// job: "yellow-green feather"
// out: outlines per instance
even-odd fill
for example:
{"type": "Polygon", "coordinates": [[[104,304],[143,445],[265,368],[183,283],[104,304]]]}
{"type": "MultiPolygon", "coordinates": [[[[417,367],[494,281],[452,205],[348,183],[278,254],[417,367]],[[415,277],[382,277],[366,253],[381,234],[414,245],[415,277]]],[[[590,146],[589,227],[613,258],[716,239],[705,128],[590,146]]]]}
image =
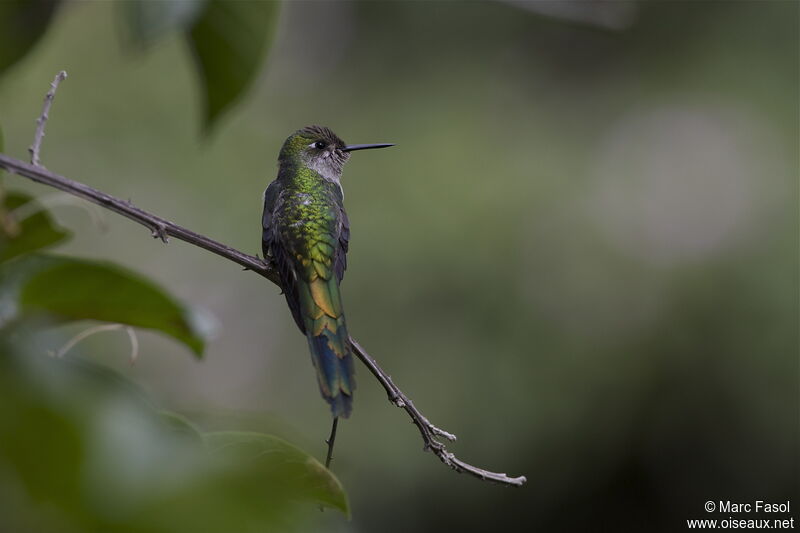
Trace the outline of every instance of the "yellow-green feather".
{"type": "Polygon", "coordinates": [[[309,282],[301,281],[299,294],[301,311],[304,317],[305,327],[321,392],[331,405],[335,416],[349,416],[354,386],[353,377],[352,358],[349,348],[345,319],[340,300],[338,282],[335,278],[327,280],[319,276],[309,282]]]}

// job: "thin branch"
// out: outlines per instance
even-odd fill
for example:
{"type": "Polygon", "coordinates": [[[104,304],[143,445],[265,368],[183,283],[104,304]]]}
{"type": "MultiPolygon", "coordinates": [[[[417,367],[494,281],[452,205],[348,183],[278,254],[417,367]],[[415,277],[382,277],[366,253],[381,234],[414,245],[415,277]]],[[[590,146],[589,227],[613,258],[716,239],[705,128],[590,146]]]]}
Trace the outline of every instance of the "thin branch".
{"type": "Polygon", "coordinates": [[[503,473],[496,473],[473,466],[459,459],[452,453],[448,451],[443,443],[435,437],[440,436],[452,441],[456,441],[456,436],[435,426],[415,407],[413,403],[393,382],[390,376],[386,374],[371,356],[351,336],[349,340],[354,352],[383,386],[387,393],[390,401],[395,405],[404,409],[418,428],[425,444],[425,449],[430,450],[445,464],[460,473],[467,473],[482,479],[515,486],[521,486],[527,481],[525,476],[510,477],[503,473]]]}
{"type": "Polygon", "coordinates": [[[333,457],[333,450],[335,442],[336,435],[339,418],[338,416],[333,418],[330,435],[326,442],[328,449],[325,464],[325,468],[329,468],[333,457]]]}
{"type": "Polygon", "coordinates": [[[34,141],[29,150],[31,157],[31,164],[35,166],[40,166],[40,152],[41,146],[45,133],[45,129],[46,123],[49,117],[49,111],[60,83],[66,79],[67,75],[66,71],[60,71],[55,77],[53,81],[50,85],[50,89],[46,94],[43,105],[42,113],[37,120],[37,127],[35,132],[34,141]]]}
{"type": "MultiPolygon", "coordinates": [[[[47,185],[84,199],[124,216],[150,229],[153,236],[167,243],[170,236],[199,247],[232,261],[268,279],[280,288],[280,280],[277,272],[273,266],[257,257],[251,256],[136,207],[130,202],[121,200],[84,184],[53,173],[38,165],[38,153],[50,103],[58,85],[60,72],[53,83],[46,99],[42,116],[38,122],[37,134],[32,148],[32,165],[0,153],[0,168],[42,184],[47,185]]],[[[368,368],[385,389],[391,402],[396,406],[405,410],[419,430],[426,450],[430,450],[444,463],[458,472],[470,474],[481,479],[513,486],[521,486],[527,481],[524,476],[510,477],[502,473],[491,472],[466,463],[447,450],[445,446],[437,437],[455,441],[455,435],[436,427],[415,407],[413,403],[393,382],[391,378],[364,349],[351,336],[349,340],[354,353],[368,368]]]]}
{"type": "Polygon", "coordinates": [[[0,153],[0,166],[10,172],[30,179],[36,182],[53,187],[89,201],[132,220],[150,229],[152,236],[166,243],[170,236],[202,248],[233,261],[265,277],[274,283],[280,284],[277,271],[260,259],[243,253],[233,248],[208,238],[134,206],[131,202],[119,199],[84,184],[56,174],[40,166],[35,166],[15,159],[0,153]]]}

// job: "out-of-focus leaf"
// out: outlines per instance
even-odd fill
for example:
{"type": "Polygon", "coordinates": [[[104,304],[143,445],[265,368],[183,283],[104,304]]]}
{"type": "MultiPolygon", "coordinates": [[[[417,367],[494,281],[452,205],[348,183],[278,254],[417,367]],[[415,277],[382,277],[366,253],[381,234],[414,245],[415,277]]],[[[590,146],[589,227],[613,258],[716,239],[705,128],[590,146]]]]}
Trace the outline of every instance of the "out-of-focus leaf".
{"type": "MultiPolygon", "coordinates": [[[[300,465],[282,469],[287,461],[307,461],[307,456],[290,445],[267,436],[225,438],[219,434],[211,439],[223,446],[210,452],[194,435],[173,431],[163,412],[159,412],[134,384],[115,372],[96,363],[78,358],[57,359],[31,353],[28,347],[7,345],[8,337],[0,336],[0,455],[0,531],[70,533],[77,531],[101,531],[111,533],[175,533],[294,530],[316,514],[312,488],[305,488],[313,477],[300,465]],[[261,445],[241,448],[236,444],[243,440],[261,445]]],[[[165,415],[184,429],[194,426],[181,416],[165,415]]]]}
{"type": "Polygon", "coordinates": [[[159,39],[171,31],[185,28],[193,22],[196,17],[205,7],[207,0],[130,0],[116,4],[121,11],[129,39],[134,46],[144,49],[152,45],[159,39]]]}
{"type": "Polygon", "coordinates": [[[4,73],[6,69],[24,57],[43,35],[51,21],[59,0],[1,0],[0,5],[0,76],[4,73]]]}
{"type": "Polygon", "coordinates": [[[23,205],[30,205],[34,200],[31,196],[18,192],[8,192],[0,191],[0,263],[22,254],[53,245],[70,237],[71,233],[57,224],[47,210],[38,206],[27,216],[20,221],[14,217],[13,211],[23,205]]]}
{"type": "Polygon", "coordinates": [[[204,129],[208,132],[225,110],[243,95],[256,76],[264,58],[275,27],[279,6],[278,1],[239,1],[209,0],[202,14],[191,27],[188,38],[201,79],[201,87],[204,94],[204,129]]]}
{"type": "Polygon", "coordinates": [[[100,506],[106,507],[103,497],[112,496],[131,504],[141,499],[136,487],[137,473],[146,475],[152,485],[151,489],[168,481],[166,471],[175,463],[178,452],[187,453],[182,437],[158,431],[162,427],[146,400],[134,385],[118,374],[97,364],[74,359],[56,359],[30,353],[21,353],[0,338],[0,429],[0,487],[19,486],[16,505],[0,497],[0,531],[110,531],[95,522],[103,519],[100,506]],[[43,502],[57,513],[36,513],[35,508],[43,502]]]}
{"type": "Polygon", "coordinates": [[[192,422],[182,415],[178,413],[170,411],[162,410],[159,414],[163,422],[172,430],[179,434],[185,435],[199,442],[203,442],[203,437],[200,431],[192,422]]]}
{"type": "Polygon", "coordinates": [[[585,24],[611,30],[622,30],[628,28],[634,23],[638,13],[639,6],[632,2],[599,2],[592,0],[561,2],[532,2],[528,0],[499,0],[502,2],[541,15],[580,24],[585,24]]]}
{"type": "Polygon", "coordinates": [[[309,501],[337,509],[349,516],[349,508],[346,494],[337,478],[315,458],[287,442],[274,436],[251,432],[215,432],[205,434],[206,445],[212,455],[234,461],[244,466],[242,474],[252,479],[254,484],[263,483],[270,479],[281,479],[285,493],[291,497],[309,501]]]}
{"type": "Polygon", "coordinates": [[[204,342],[203,334],[191,312],[161,288],[137,274],[110,263],[39,254],[34,254],[5,264],[0,271],[0,326],[26,315],[45,314],[59,321],[81,320],[86,319],[120,323],[160,331],[184,343],[199,357],[202,353],[204,342]]]}

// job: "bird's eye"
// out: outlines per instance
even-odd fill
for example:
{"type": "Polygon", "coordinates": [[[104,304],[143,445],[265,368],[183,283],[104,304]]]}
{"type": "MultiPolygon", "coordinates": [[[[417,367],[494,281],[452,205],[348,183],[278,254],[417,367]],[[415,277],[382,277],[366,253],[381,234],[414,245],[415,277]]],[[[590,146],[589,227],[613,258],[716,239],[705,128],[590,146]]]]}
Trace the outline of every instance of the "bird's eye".
{"type": "Polygon", "coordinates": [[[325,143],[321,141],[314,142],[312,146],[317,149],[323,149],[327,146],[326,145],[325,143]]]}

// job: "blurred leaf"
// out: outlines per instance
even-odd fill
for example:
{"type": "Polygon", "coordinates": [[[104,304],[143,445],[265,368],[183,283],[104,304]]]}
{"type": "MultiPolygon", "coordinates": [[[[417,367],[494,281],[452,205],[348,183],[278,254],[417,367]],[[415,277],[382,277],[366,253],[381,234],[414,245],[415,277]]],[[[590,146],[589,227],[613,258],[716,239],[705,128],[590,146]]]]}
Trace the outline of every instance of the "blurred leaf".
{"type": "Polygon", "coordinates": [[[184,28],[190,24],[205,7],[207,0],[130,0],[116,4],[122,11],[125,24],[128,31],[128,36],[133,45],[143,50],[152,45],[159,39],[171,31],[184,28]]]}
{"type": "Polygon", "coordinates": [[[188,38],[200,76],[204,98],[204,131],[209,132],[223,112],[244,94],[255,78],[264,58],[276,24],[279,5],[278,1],[244,2],[232,2],[221,0],[209,0],[203,14],[192,26],[188,38]]]}
{"type": "MultiPolygon", "coordinates": [[[[309,519],[309,513],[297,504],[312,498],[292,488],[301,482],[285,478],[299,470],[271,468],[272,476],[264,477],[268,465],[297,457],[287,452],[265,455],[255,462],[246,454],[210,454],[195,436],[173,431],[141,391],[124,377],[96,363],[75,358],[50,358],[6,345],[6,338],[0,336],[0,521],[0,531],[65,533],[78,531],[178,533],[288,530],[309,519]]],[[[185,429],[192,424],[179,415],[166,415],[185,429]]],[[[285,442],[277,451],[295,449],[285,442]]]]}
{"type": "Polygon", "coordinates": [[[5,265],[0,270],[0,325],[25,315],[43,313],[62,321],[90,319],[124,324],[161,331],[184,343],[199,357],[204,347],[203,334],[189,310],[155,284],[137,274],[110,263],[37,254],[21,258],[5,265]]]}
{"type": "Polygon", "coordinates": [[[246,466],[243,474],[249,477],[255,477],[256,482],[264,483],[271,479],[283,479],[282,489],[287,496],[307,500],[334,508],[349,516],[349,508],[346,494],[337,478],[315,458],[285,441],[274,436],[251,432],[215,432],[205,434],[206,445],[212,455],[233,460],[246,466]]]}
{"type": "Polygon", "coordinates": [[[0,263],[22,254],[53,245],[70,237],[71,233],[58,225],[47,210],[42,207],[28,204],[35,201],[32,196],[19,192],[8,192],[0,191],[0,263]],[[17,220],[11,212],[23,205],[28,205],[36,210],[21,221],[17,220]]]}
{"type": "Polygon", "coordinates": [[[56,0],[3,0],[0,4],[0,76],[4,73],[8,68],[26,55],[44,34],[60,1],[56,0]]]}
{"type": "Polygon", "coordinates": [[[499,0],[502,2],[541,15],[575,23],[584,24],[612,30],[622,30],[631,26],[635,21],[639,7],[635,2],[599,2],[591,0],[587,1],[555,2],[532,2],[528,0],[499,0]]]}
{"type": "Polygon", "coordinates": [[[7,346],[3,346],[0,355],[0,460],[0,528],[4,531],[32,531],[38,526],[43,531],[63,531],[67,529],[54,523],[58,519],[34,513],[34,502],[61,500],[61,506],[76,511],[78,495],[81,491],[80,468],[85,452],[85,446],[78,427],[62,410],[54,410],[48,404],[47,398],[29,379],[20,362],[12,358],[7,346]],[[9,486],[15,484],[18,490],[9,490],[9,486]],[[57,446],[46,444],[56,442],[57,446]]]}
{"type": "Polygon", "coordinates": [[[203,443],[203,437],[199,429],[188,419],[179,413],[163,410],[159,412],[159,414],[163,422],[171,429],[177,433],[187,436],[200,443],[203,443]]]}
{"type": "MultiPolygon", "coordinates": [[[[176,447],[181,443],[178,438],[158,435],[156,431],[160,426],[144,398],[133,384],[111,370],[90,362],[76,359],[56,359],[19,351],[2,343],[0,336],[0,425],[0,487],[17,486],[15,502],[4,509],[5,498],[0,498],[0,531],[85,531],[106,529],[92,526],[96,516],[98,500],[87,495],[102,491],[120,497],[120,489],[129,484],[131,466],[138,471],[150,470],[151,477],[159,471],[150,466],[157,461],[151,458],[145,463],[121,446],[109,451],[109,444],[117,444],[116,437],[124,425],[139,433],[138,438],[130,440],[128,445],[151,455],[155,444],[164,449],[168,443],[176,447]],[[41,501],[53,509],[47,513],[35,512],[41,501]]],[[[160,471],[164,471],[167,461],[161,460],[160,471]]]]}

